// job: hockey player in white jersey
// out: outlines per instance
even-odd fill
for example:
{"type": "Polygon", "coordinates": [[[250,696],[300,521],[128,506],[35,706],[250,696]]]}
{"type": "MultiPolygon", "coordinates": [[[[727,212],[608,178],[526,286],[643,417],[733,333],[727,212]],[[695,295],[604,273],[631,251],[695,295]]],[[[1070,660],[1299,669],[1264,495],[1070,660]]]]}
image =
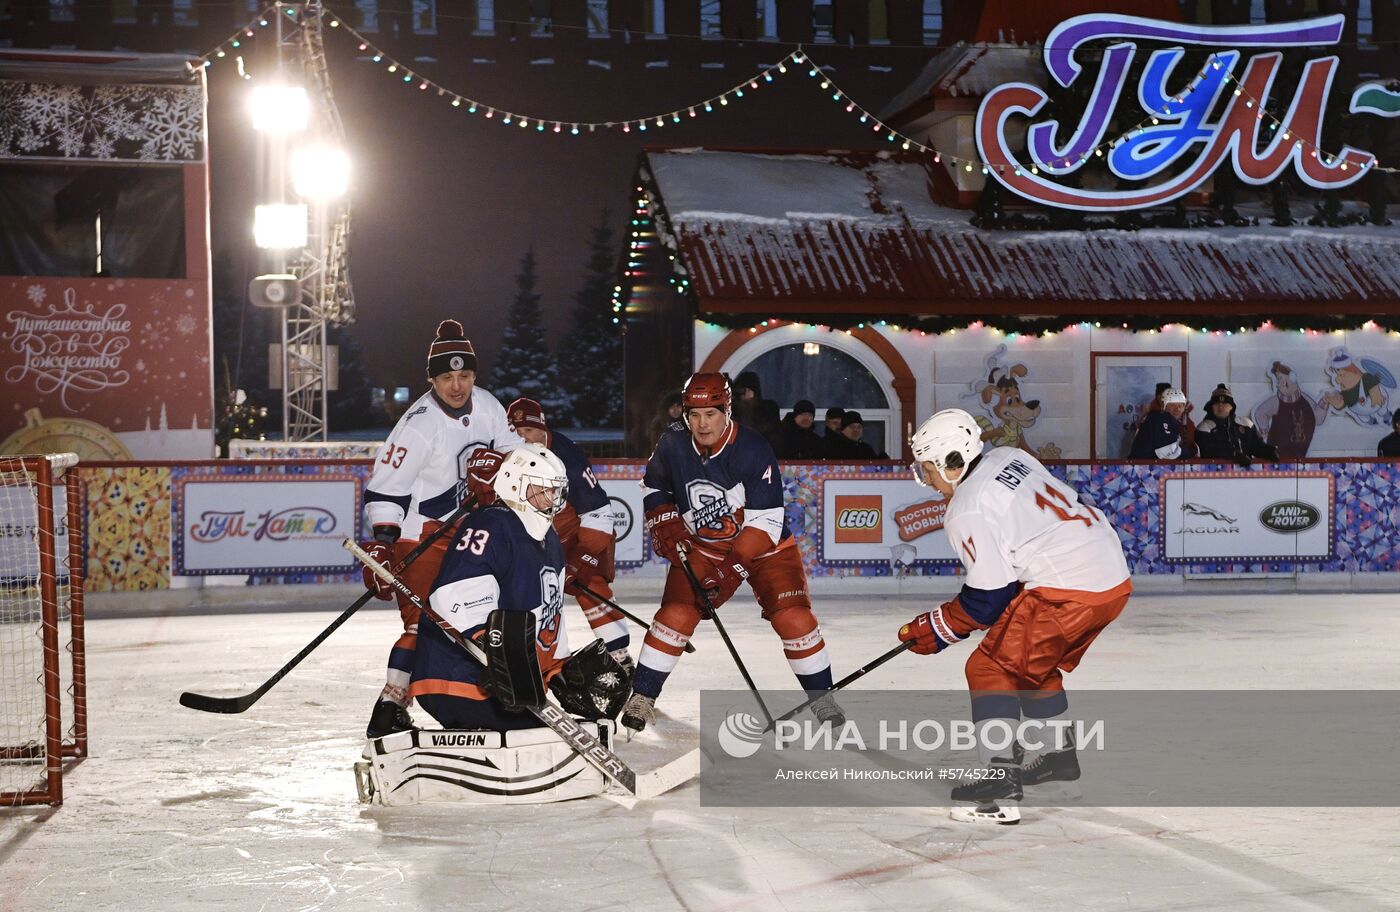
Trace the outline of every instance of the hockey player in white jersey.
{"type": "MultiPolygon", "coordinates": [[[[377,561],[393,566],[456,511],[466,496],[472,457],[480,450],[510,451],[523,443],[507,422],[505,410],[494,396],[475,385],[476,357],[459,321],[443,320],[428,351],[427,373],[431,386],[398,421],[380,451],[365,493],[365,516],[374,538],[363,546],[377,561]]],[[[413,727],[407,708],[419,617],[417,609],[401,595],[398,599],[404,630],[390,653],[385,684],[373,710],[366,737],[373,738],[413,727]]],[[[444,534],[399,575],[419,597],[426,599],[453,536],[444,534]]],[[[387,601],[395,595],[390,587],[366,569],[365,586],[387,601]]]]}
{"type": "Polygon", "coordinates": [[[954,806],[955,820],[1018,823],[1023,785],[1079,778],[1078,761],[1065,727],[1052,723],[1066,718],[1068,707],[1061,674],[1073,670],[1097,635],[1121,613],[1133,588],[1117,533],[1102,512],[1080,501],[1076,490],[1052,476],[1034,456],[1012,447],[983,451],[981,430],[971,415],[959,409],[946,409],[926,420],[912,438],[915,478],[949,498],[943,529],[966,570],[966,582],[955,598],[903,625],[898,636],[920,654],[935,654],[980,629],[988,631],[965,664],[974,721],[980,737],[990,723],[1009,724],[1013,732],[1022,718],[1049,722],[1044,750],[1023,768],[1021,750],[989,750],[984,737],[977,739],[983,775],[953,789],[952,799],[975,806],[954,806]]]}

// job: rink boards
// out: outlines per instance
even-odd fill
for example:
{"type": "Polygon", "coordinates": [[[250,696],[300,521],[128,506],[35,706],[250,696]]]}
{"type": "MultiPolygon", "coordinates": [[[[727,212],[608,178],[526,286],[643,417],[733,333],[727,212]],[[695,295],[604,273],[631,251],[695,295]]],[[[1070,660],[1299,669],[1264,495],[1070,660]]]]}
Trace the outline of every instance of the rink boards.
{"type": "MultiPolygon", "coordinates": [[[[1114,522],[1133,574],[1379,573],[1400,571],[1400,552],[1391,544],[1400,539],[1400,463],[1371,460],[1331,460],[1279,466],[1197,463],[1056,462],[1049,467],[1114,522]]],[[[334,543],[347,534],[361,537],[363,489],[372,465],[368,459],[318,459],[86,464],[78,469],[88,482],[89,570],[92,591],[137,591],[170,587],[173,578],[219,576],[252,584],[345,582],[357,576],[334,543]]],[[[797,540],[809,577],[954,575],[960,569],[942,533],[943,503],[931,489],[917,486],[904,464],[880,462],[863,464],[793,463],[783,465],[789,528],[797,540]]],[[[619,575],[659,575],[663,566],[653,558],[642,525],[641,460],[598,460],[594,470],[613,501],[619,575]]]]}

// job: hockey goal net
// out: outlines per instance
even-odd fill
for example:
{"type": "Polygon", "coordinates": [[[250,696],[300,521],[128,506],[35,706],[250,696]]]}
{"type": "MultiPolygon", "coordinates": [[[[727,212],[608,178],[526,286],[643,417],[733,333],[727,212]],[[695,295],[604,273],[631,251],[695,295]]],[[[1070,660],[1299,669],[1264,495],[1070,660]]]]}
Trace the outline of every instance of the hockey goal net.
{"type": "Polygon", "coordinates": [[[74,467],[78,460],[73,453],[43,456],[0,456],[0,806],[62,803],[62,778],[65,762],[87,756],[87,733],[83,623],[84,530],[83,492],[74,467]]]}

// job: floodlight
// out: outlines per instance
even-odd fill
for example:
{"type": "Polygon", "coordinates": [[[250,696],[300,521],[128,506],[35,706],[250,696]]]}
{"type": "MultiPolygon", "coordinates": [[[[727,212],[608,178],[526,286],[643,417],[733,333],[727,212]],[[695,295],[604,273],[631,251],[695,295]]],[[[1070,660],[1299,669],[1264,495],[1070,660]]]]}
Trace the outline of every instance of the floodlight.
{"type": "Polygon", "coordinates": [[[325,202],[342,196],[348,191],[350,164],[348,156],[344,150],[334,146],[318,143],[298,148],[291,157],[291,179],[294,190],[301,197],[313,202],[325,202]]]}
{"type": "Polygon", "coordinates": [[[303,87],[271,83],[256,85],[250,97],[249,108],[254,128],[267,133],[286,134],[299,132],[306,129],[310,116],[310,106],[306,91],[303,87]]]}
{"type": "Polygon", "coordinates": [[[254,236],[258,247],[268,249],[284,249],[305,247],[307,240],[308,211],[306,204],[273,204],[257,206],[255,210],[254,236]]]}

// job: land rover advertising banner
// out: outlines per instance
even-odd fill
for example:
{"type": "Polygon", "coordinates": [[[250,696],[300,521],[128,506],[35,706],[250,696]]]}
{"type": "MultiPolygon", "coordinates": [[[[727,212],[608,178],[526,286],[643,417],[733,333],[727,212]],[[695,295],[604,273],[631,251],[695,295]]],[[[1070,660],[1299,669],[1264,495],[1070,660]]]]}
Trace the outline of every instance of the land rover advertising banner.
{"type": "Polygon", "coordinates": [[[1232,472],[1226,473],[1182,473],[1162,478],[1160,531],[1163,559],[1176,562],[1209,561],[1326,560],[1333,556],[1333,478],[1327,473],[1291,473],[1232,472]]]}

